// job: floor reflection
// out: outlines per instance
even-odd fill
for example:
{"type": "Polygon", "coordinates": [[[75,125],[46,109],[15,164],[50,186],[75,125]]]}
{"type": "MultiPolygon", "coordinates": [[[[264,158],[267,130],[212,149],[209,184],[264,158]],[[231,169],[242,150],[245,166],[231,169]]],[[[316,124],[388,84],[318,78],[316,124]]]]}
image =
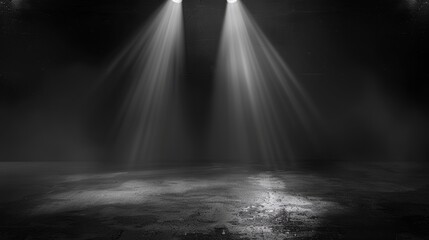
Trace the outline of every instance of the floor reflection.
{"type": "Polygon", "coordinates": [[[203,168],[85,174],[44,175],[36,181],[31,178],[1,189],[4,196],[14,196],[3,201],[0,222],[4,239],[168,239],[356,239],[390,239],[396,235],[417,237],[427,236],[428,232],[422,226],[429,222],[427,211],[429,196],[429,188],[425,180],[425,174],[404,175],[394,171],[378,169],[376,174],[374,168],[348,171],[344,169],[336,174],[306,171],[260,171],[238,168],[209,167],[203,168]],[[369,229],[363,232],[359,229],[369,229]]]}

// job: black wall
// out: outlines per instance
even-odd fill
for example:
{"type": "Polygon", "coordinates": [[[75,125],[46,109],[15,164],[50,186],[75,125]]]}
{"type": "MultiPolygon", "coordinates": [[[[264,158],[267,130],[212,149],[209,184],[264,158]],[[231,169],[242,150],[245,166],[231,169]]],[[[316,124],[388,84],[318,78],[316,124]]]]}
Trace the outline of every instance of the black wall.
{"type": "MultiPolygon", "coordinates": [[[[352,1],[330,0],[243,0],[245,6],[291,68],[314,101],[322,117],[317,123],[314,134],[318,140],[317,147],[302,145],[299,156],[306,158],[417,160],[426,158],[427,126],[428,54],[429,4],[418,0],[376,0],[352,1]]],[[[105,151],[112,115],[105,111],[97,111],[99,104],[115,104],[115,99],[99,101],[101,76],[106,66],[115,55],[161,5],[164,1],[108,0],[91,1],[75,0],[24,0],[20,1],[0,0],[0,161],[75,160],[91,160],[101,158],[105,151]]],[[[207,137],[217,51],[226,3],[222,0],[184,0],[183,5],[186,43],[186,64],[182,87],[187,127],[196,147],[207,137]]],[[[207,158],[203,150],[190,153],[189,158],[207,158]]]]}

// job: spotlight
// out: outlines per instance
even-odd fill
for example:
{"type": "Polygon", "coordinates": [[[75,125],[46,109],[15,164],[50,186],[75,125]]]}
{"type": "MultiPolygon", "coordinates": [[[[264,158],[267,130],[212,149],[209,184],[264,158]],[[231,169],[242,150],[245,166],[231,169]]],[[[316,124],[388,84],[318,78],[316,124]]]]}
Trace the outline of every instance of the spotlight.
{"type": "Polygon", "coordinates": [[[243,161],[256,162],[263,160],[263,164],[281,167],[285,160],[293,160],[293,139],[288,136],[289,131],[295,132],[297,122],[302,124],[302,130],[310,130],[309,117],[317,117],[313,113],[311,103],[304,93],[298,81],[280,55],[258,26],[245,7],[245,3],[238,0],[227,0],[227,4],[216,69],[216,82],[214,99],[213,116],[221,116],[213,121],[213,141],[219,144],[215,149],[223,150],[222,157],[243,161]]]}
{"type": "MultiPolygon", "coordinates": [[[[175,152],[176,129],[181,125],[181,118],[176,120],[176,114],[182,113],[178,110],[179,93],[176,87],[176,80],[181,74],[184,44],[184,38],[182,0],[165,0],[165,2],[150,19],[137,33],[135,38],[131,39],[129,43],[112,62],[104,74],[109,82],[118,76],[128,78],[124,90],[124,94],[120,100],[116,113],[115,130],[115,147],[112,152],[117,158],[128,162],[127,166],[134,166],[134,164],[152,165],[152,160],[171,158],[163,152],[175,152]]],[[[180,135],[181,140],[187,137],[180,135]]]]}

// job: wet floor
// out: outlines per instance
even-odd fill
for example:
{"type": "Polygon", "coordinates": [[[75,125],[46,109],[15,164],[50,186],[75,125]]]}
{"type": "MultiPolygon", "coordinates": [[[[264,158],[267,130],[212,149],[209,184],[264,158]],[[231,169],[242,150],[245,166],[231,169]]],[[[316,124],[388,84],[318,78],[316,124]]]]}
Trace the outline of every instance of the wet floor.
{"type": "Polygon", "coordinates": [[[71,172],[38,174],[34,172],[18,175],[2,170],[0,217],[0,239],[214,239],[429,239],[429,190],[428,173],[421,168],[379,164],[345,166],[329,171],[302,170],[288,171],[270,171],[224,166],[162,170],[91,172],[81,173],[71,172]]]}

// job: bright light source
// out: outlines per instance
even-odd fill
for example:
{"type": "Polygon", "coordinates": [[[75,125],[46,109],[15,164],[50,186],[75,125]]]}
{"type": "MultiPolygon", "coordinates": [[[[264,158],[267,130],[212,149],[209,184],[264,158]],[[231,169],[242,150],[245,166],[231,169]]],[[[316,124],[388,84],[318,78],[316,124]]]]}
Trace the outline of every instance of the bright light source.
{"type": "Polygon", "coordinates": [[[233,3],[237,2],[237,0],[227,0],[228,3],[233,3]]]}
{"type": "Polygon", "coordinates": [[[181,3],[183,1],[181,0],[171,0],[176,3],[181,3]]]}

